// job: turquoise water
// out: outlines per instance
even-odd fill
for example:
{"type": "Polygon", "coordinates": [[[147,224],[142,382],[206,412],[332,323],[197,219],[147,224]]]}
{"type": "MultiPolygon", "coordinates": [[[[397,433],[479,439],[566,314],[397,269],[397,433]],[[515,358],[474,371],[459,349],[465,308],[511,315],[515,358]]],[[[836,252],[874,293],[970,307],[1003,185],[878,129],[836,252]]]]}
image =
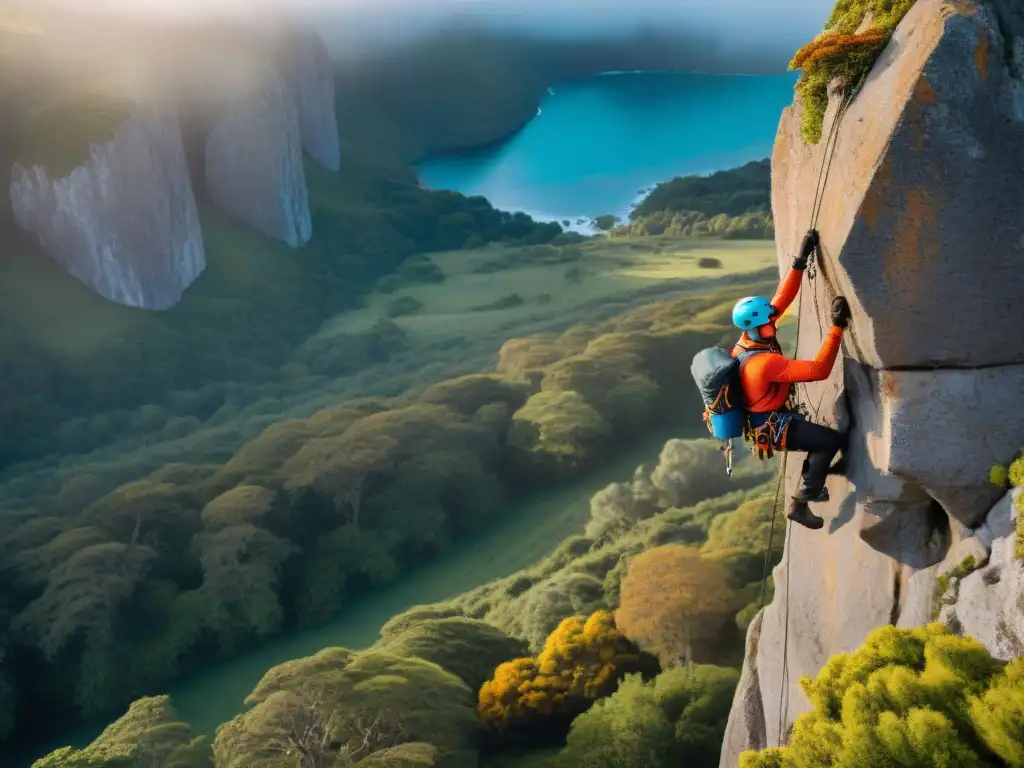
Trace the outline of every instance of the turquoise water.
{"type": "Polygon", "coordinates": [[[430,188],[455,190],[468,194],[485,196],[499,209],[524,211],[545,220],[575,219],[608,213],[625,214],[643,189],[679,175],[704,174],[769,156],[782,108],[792,101],[795,76],[787,74],[776,76],[721,75],[690,73],[624,73],[598,76],[550,88],[538,116],[507,142],[478,151],[434,156],[418,164],[421,183],[430,188]]]}

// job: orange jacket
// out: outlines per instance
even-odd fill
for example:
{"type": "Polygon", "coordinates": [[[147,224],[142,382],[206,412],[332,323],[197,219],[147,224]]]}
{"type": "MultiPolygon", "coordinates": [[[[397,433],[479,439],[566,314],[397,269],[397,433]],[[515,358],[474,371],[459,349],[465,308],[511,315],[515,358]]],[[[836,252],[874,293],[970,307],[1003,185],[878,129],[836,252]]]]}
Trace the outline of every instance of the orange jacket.
{"type": "MultiPolygon", "coordinates": [[[[841,345],[843,330],[836,325],[828,331],[814,360],[791,360],[782,355],[775,343],[753,341],[745,331],[731,352],[734,357],[748,349],[764,349],[770,351],[749,358],[742,368],[740,374],[746,408],[749,412],[767,412],[780,409],[786,402],[789,392],[789,384],[824,380],[830,375],[841,345]]],[[[791,305],[800,290],[802,271],[790,268],[770,304],[778,311],[773,321],[777,323],[791,305]]]]}

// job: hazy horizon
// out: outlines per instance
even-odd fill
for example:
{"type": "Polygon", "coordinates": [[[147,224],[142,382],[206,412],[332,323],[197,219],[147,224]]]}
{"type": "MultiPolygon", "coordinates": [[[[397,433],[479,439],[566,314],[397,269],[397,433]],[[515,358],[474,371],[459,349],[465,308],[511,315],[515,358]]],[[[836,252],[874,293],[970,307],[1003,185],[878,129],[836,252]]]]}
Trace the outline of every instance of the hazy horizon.
{"type": "Polygon", "coordinates": [[[260,23],[282,17],[313,25],[335,53],[370,50],[428,35],[451,25],[549,38],[582,39],[611,39],[653,30],[663,34],[683,33],[715,43],[720,50],[764,51],[785,55],[821,31],[834,0],[781,0],[770,4],[757,0],[632,0],[628,3],[603,0],[337,0],[13,0],[29,7],[51,6],[98,14],[112,13],[172,20],[231,20],[260,23]]]}

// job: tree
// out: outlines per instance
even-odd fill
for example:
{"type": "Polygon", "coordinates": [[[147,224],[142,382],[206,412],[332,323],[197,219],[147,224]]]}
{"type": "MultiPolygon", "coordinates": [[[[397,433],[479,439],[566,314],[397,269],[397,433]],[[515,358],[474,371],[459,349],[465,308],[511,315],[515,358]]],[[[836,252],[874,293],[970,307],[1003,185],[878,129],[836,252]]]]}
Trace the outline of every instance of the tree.
{"type": "Polygon", "coordinates": [[[998,764],[1018,768],[1024,764],[1024,658],[1006,664],[992,657],[980,642],[954,635],[942,624],[938,623],[910,630],[887,626],[874,630],[858,650],[833,656],[814,680],[806,676],[799,681],[813,708],[796,720],[790,746],[742,753],[740,768],[882,768],[886,766],[942,765],[977,768],[998,764]]]}
{"type": "Polygon", "coordinates": [[[591,342],[583,352],[555,363],[547,368],[541,385],[544,392],[576,392],[617,430],[628,431],[639,428],[648,421],[653,411],[658,388],[648,375],[640,347],[629,334],[603,334],[591,342]]]}
{"type": "Polygon", "coordinates": [[[261,486],[243,484],[224,492],[205,505],[201,513],[201,519],[206,530],[211,531],[224,527],[240,524],[263,525],[274,507],[276,496],[274,492],[261,486]]]}
{"type": "Polygon", "coordinates": [[[668,545],[648,550],[632,558],[621,584],[619,608],[616,612],[616,621],[625,634],[647,650],[658,655],[664,664],[695,661],[705,656],[710,645],[721,638],[730,619],[737,609],[736,596],[727,584],[727,574],[717,563],[700,557],[699,551],[691,547],[668,545]]]}
{"type": "Polygon", "coordinates": [[[358,527],[363,503],[369,484],[375,476],[386,471],[393,466],[394,456],[398,443],[388,435],[377,435],[363,442],[344,439],[318,439],[309,441],[284,468],[289,477],[285,488],[294,489],[308,487],[332,499],[337,509],[346,513],[346,522],[358,527]]]}
{"type": "Polygon", "coordinates": [[[486,728],[500,732],[538,727],[546,718],[563,727],[598,698],[609,695],[626,674],[651,668],[643,655],[616,627],[612,614],[606,611],[598,611],[585,620],[578,616],[565,619],[548,638],[537,657],[517,659],[498,665],[492,678],[480,688],[477,708],[486,728]]]}
{"type": "Polygon", "coordinates": [[[12,559],[16,572],[19,585],[30,588],[45,586],[53,570],[77,552],[89,546],[110,542],[110,535],[96,527],[85,526],[71,528],[63,531],[46,543],[34,548],[21,551],[12,559]]]}
{"type": "Polygon", "coordinates": [[[572,391],[545,391],[534,395],[514,415],[508,435],[509,445],[530,457],[534,466],[539,469],[572,470],[583,466],[612,434],[612,428],[596,409],[589,405],[579,393],[572,391]]]}
{"type": "Polygon", "coordinates": [[[213,746],[216,768],[278,768],[283,753],[290,749],[305,755],[303,766],[346,766],[346,762],[329,762],[347,754],[350,762],[379,750],[410,742],[427,742],[445,754],[471,748],[478,726],[471,691],[454,675],[429,662],[377,650],[354,653],[342,648],[328,648],[310,657],[293,660],[270,669],[246,700],[251,708],[219,728],[213,746]]]}
{"type": "Polygon", "coordinates": [[[211,599],[213,619],[223,637],[229,638],[245,632],[251,632],[259,636],[271,634],[279,628],[283,615],[277,593],[282,563],[299,550],[293,544],[251,524],[230,525],[211,533],[205,533],[196,537],[203,574],[203,592],[211,599]]]}
{"type": "Polygon", "coordinates": [[[454,618],[427,619],[414,624],[399,633],[382,638],[375,647],[385,650],[400,656],[420,658],[435,663],[456,675],[466,683],[472,691],[478,691],[483,683],[487,681],[500,663],[522,656],[528,650],[525,642],[512,638],[496,627],[475,619],[452,617],[454,618]]]}
{"type": "Polygon", "coordinates": [[[150,547],[111,542],[84,547],[52,570],[46,587],[41,596],[28,605],[15,621],[14,628],[29,632],[38,640],[39,646],[48,659],[54,659],[72,639],[82,636],[90,643],[99,646],[109,645],[113,638],[117,608],[130,598],[147,573],[156,553],[150,547]]]}
{"type": "Polygon", "coordinates": [[[200,527],[199,504],[190,491],[169,483],[144,479],[124,484],[92,504],[83,514],[85,524],[95,525],[106,531],[115,539],[122,542],[144,544],[161,553],[183,551],[200,527]]]}
{"type": "Polygon", "coordinates": [[[556,629],[566,616],[581,615],[587,616],[605,607],[602,581],[593,576],[582,572],[562,569],[539,581],[517,598],[497,608],[489,618],[515,635],[524,637],[532,648],[542,648],[546,640],[556,629]]]}
{"type": "Polygon", "coordinates": [[[689,666],[670,669],[645,683],[639,675],[631,675],[624,679],[615,693],[600,701],[573,721],[566,744],[557,761],[558,768],[666,768],[683,765],[694,768],[713,768],[718,765],[720,748],[739,675],[734,670],[711,666],[689,666]]]}
{"type": "MultiPolygon", "coordinates": [[[[303,768],[351,768],[364,757],[403,742],[401,723],[383,713],[368,717],[338,707],[328,690],[309,684],[292,691],[279,691],[270,695],[261,705],[265,726],[258,730],[248,729],[232,731],[229,739],[230,751],[215,745],[216,766],[277,766],[285,764],[303,768]]],[[[225,734],[230,725],[225,726],[225,734]]]]}
{"type": "MultiPolygon", "coordinates": [[[[763,496],[743,503],[734,511],[719,515],[712,519],[708,535],[708,539],[701,549],[703,555],[737,549],[752,552],[763,552],[767,546],[769,530],[771,521],[774,499],[769,496],[763,496]]],[[[774,542],[777,546],[781,546],[781,542],[774,542]]]]}
{"type": "Polygon", "coordinates": [[[189,724],[180,721],[167,696],[141,698],[132,703],[125,714],[106,728],[90,745],[81,750],[68,747],[58,750],[33,764],[33,768],[207,768],[210,764],[210,749],[204,737],[195,737],[189,724]]]}
{"type": "Polygon", "coordinates": [[[434,768],[439,753],[435,746],[421,742],[410,742],[404,744],[379,750],[357,763],[355,768],[434,768]]]}
{"type": "Polygon", "coordinates": [[[660,507],[686,507],[708,498],[715,497],[732,490],[731,484],[736,482],[728,477],[724,470],[724,460],[716,442],[709,439],[683,440],[675,439],[667,441],[659,457],[659,463],[650,476],[660,498],[660,507]]]}
{"type": "Polygon", "coordinates": [[[508,379],[492,374],[474,374],[444,381],[426,388],[417,398],[417,402],[447,406],[465,415],[471,415],[482,407],[495,403],[505,403],[515,409],[521,407],[525,402],[529,393],[527,388],[522,382],[508,379]]]}

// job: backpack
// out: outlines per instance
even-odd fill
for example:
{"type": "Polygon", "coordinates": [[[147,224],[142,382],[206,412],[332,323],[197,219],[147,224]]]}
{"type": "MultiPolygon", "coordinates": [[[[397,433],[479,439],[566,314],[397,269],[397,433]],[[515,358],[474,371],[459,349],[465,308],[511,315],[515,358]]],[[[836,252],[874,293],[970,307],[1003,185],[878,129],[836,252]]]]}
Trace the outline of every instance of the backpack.
{"type": "Polygon", "coordinates": [[[691,373],[698,387],[705,406],[704,418],[709,430],[715,438],[727,441],[744,435],[747,413],[743,399],[740,372],[743,365],[750,357],[770,350],[762,349],[746,350],[733,358],[728,351],[718,347],[711,347],[700,351],[694,356],[691,366],[691,373]]]}

